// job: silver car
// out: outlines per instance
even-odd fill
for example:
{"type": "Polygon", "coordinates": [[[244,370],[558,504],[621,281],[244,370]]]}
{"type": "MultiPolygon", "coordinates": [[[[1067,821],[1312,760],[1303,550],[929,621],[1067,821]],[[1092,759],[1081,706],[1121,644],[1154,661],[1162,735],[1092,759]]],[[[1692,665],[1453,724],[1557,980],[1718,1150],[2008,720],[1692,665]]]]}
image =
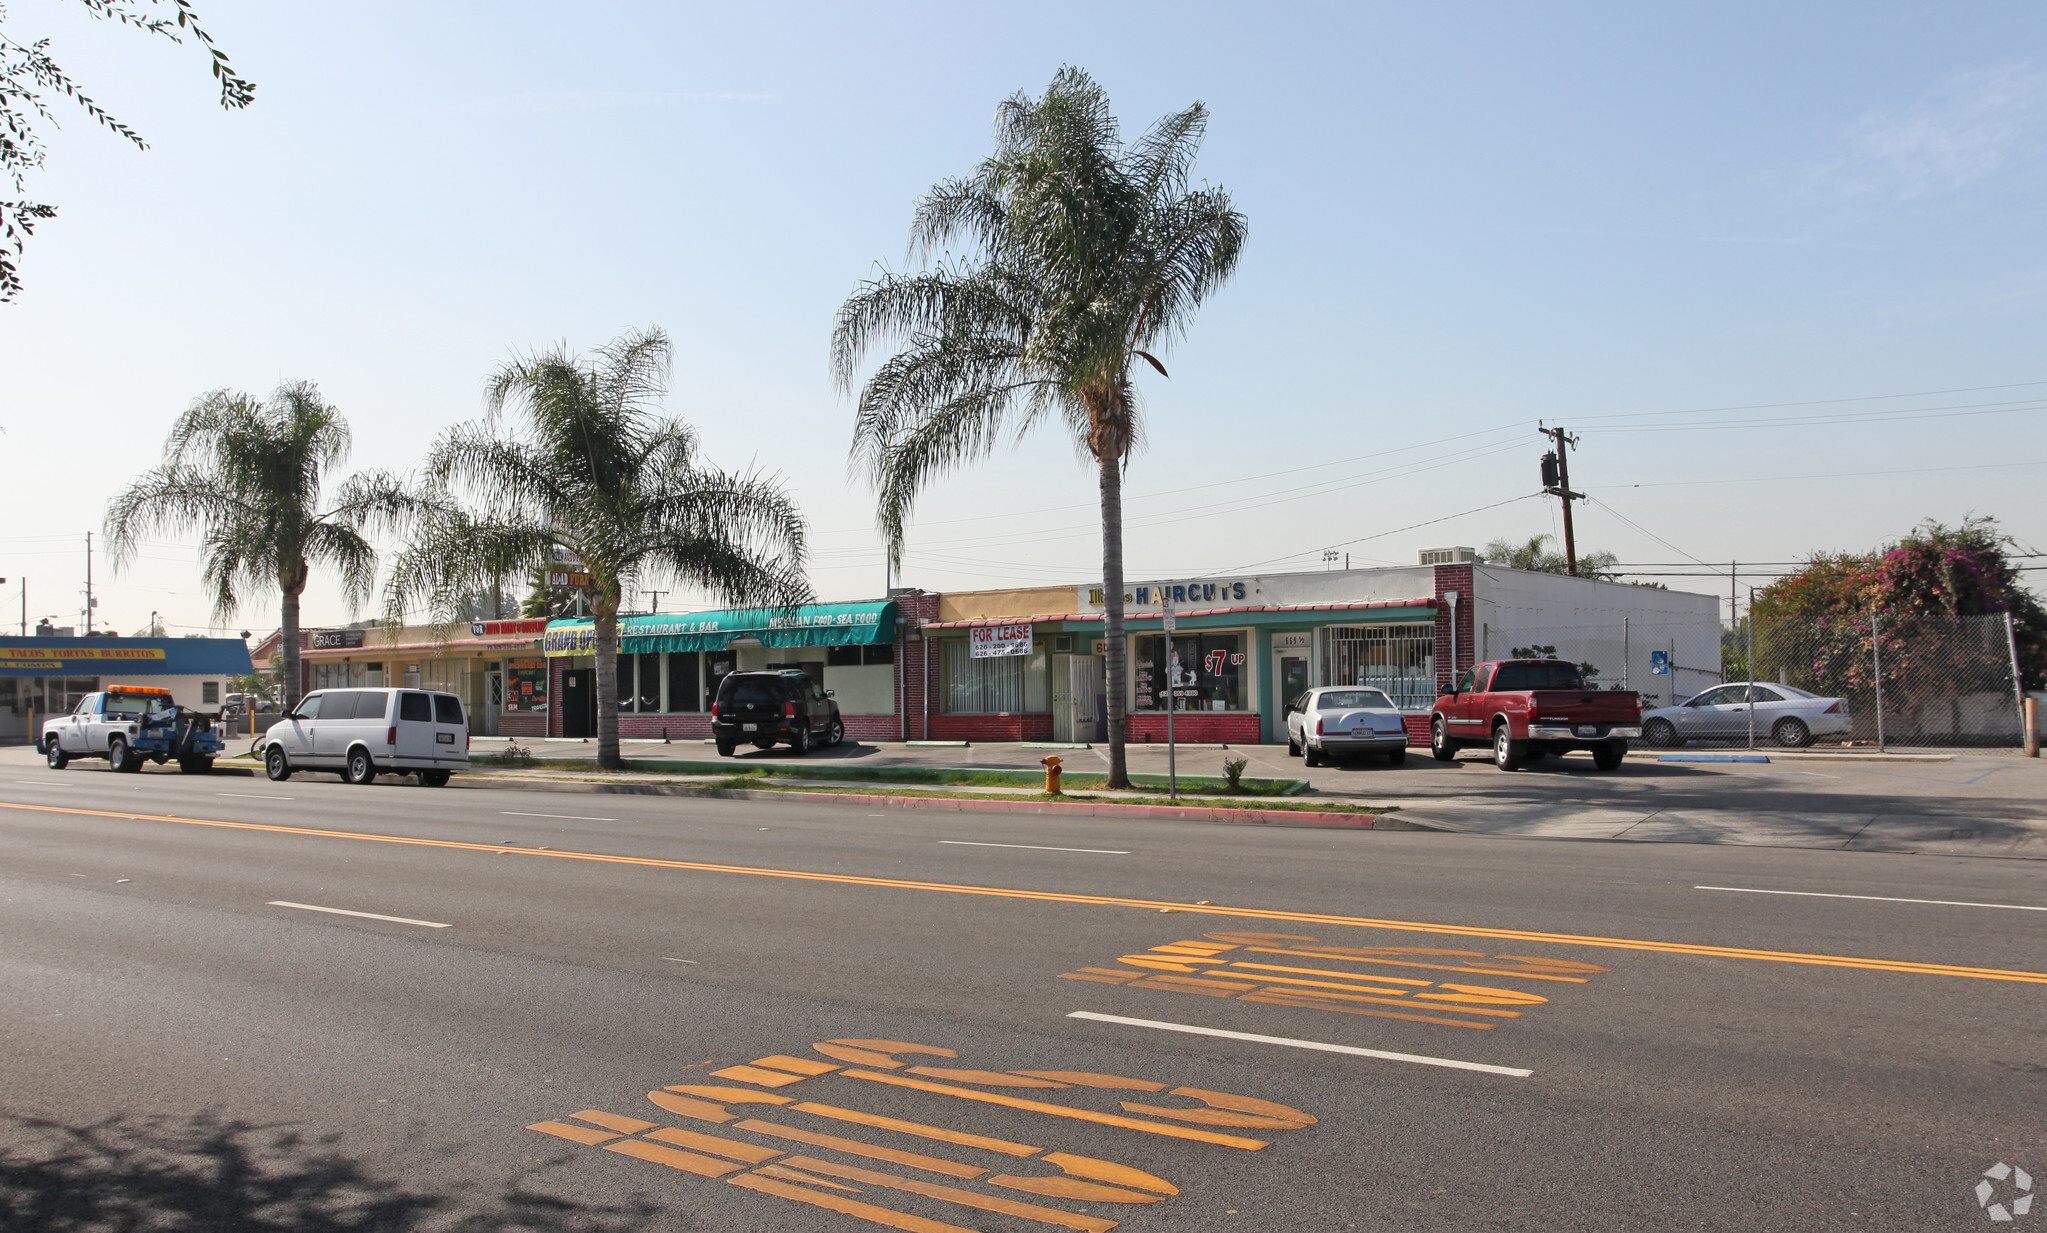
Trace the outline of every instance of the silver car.
{"type": "Polygon", "coordinates": [[[1643,715],[1642,740],[1649,746],[1676,747],[1692,740],[1746,740],[1750,733],[1750,704],[1753,700],[1753,733],[1758,737],[1785,748],[1803,748],[1824,736],[1846,736],[1851,729],[1851,716],[1846,698],[1823,697],[1780,683],[1726,683],[1710,688],[1680,704],[1648,711],[1643,715]]]}
{"type": "Polygon", "coordinates": [[[1384,753],[1391,766],[1404,763],[1407,739],[1403,714],[1380,689],[1364,687],[1321,687],[1305,691],[1288,702],[1286,718],[1290,756],[1305,756],[1306,766],[1322,766],[1327,758],[1364,753],[1384,753]]]}

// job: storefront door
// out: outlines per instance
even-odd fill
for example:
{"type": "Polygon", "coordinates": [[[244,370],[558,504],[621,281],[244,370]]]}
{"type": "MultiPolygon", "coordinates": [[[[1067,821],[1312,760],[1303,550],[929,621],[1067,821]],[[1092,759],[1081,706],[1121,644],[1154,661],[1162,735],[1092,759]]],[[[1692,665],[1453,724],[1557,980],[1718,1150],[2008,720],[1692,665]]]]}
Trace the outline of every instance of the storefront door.
{"type": "Polygon", "coordinates": [[[1072,676],[1073,655],[1055,654],[1050,657],[1050,702],[1052,721],[1052,738],[1054,742],[1066,743],[1075,742],[1072,676]]]}
{"type": "Polygon", "coordinates": [[[1291,647],[1274,650],[1273,678],[1275,689],[1271,711],[1266,717],[1270,740],[1278,744],[1287,740],[1285,719],[1287,704],[1298,695],[1310,687],[1309,652],[1306,647],[1291,647]]]}
{"type": "Polygon", "coordinates": [[[587,738],[594,735],[596,691],[594,685],[595,672],[592,667],[565,670],[562,677],[562,736],[587,738]]]}
{"type": "Polygon", "coordinates": [[[483,713],[484,735],[495,736],[499,734],[499,721],[503,712],[504,694],[504,675],[498,664],[493,662],[485,672],[485,689],[483,713]]]}

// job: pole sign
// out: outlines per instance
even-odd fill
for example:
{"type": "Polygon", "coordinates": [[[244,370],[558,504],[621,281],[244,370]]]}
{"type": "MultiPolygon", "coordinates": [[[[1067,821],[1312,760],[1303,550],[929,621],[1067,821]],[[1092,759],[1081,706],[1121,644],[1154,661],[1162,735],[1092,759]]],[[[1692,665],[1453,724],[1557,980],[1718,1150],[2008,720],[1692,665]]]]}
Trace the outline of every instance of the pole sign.
{"type": "Polygon", "coordinates": [[[1027,622],[1000,625],[972,627],[969,631],[970,655],[974,659],[1029,655],[1033,649],[1032,626],[1027,622]]]}
{"type": "Polygon", "coordinates": [[[1169,596],[1165,601],[1162,610],[1162,625],[1163,631],[1170,634],[1176,630],[1176,611],[1172,600],[1169,596]]]}
{"type": "Polygon", "coordinates": [[[1670,656],[1667,651],[1653,650],[1650,654],[1650,670],[1652,675],[1667,675],[1670,671],[1670,656]]]}
{"type": "Polygon", "coordinates": [[[547,584],[550,588],[587,589],[591,584],[591,577],[588,572],[571,570],[549,570],[547,574],[547,584]]]}

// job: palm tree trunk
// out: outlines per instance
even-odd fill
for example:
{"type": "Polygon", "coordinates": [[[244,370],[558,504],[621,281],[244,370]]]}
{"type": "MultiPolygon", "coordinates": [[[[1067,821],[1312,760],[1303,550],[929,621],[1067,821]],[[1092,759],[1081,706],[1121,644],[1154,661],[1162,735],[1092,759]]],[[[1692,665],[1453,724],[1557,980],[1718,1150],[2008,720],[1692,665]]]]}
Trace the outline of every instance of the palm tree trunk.
{"type": "Polygon", "coordinates": [[[300,614],[301,590],[285,587],[282,592],[280,649],[282,657],[279,686],[281,714],[290,714],[303,694],[300,640],[300,614]]]}
{"type": "Polygon", "coordinates": [[[1109,755],[1108,788],[1129,788],[1126,753],[1127,648],[1124,633],[1124,571],[1121,514],[1121,467],[1119,458],[1112,456],[1099,458],[1103,546],[1103,581],[1105,606],[1106,716],[1108,728],[1109,755]]]}
{"type": "Polygon", "coordinates": [[[597,761],[600,768],[610,770],[622,769],[618,721],[617,662],[619,642],[616,610],[612,605],[599,601],[593,614],[596,646],[597,732],[597,761]]]}

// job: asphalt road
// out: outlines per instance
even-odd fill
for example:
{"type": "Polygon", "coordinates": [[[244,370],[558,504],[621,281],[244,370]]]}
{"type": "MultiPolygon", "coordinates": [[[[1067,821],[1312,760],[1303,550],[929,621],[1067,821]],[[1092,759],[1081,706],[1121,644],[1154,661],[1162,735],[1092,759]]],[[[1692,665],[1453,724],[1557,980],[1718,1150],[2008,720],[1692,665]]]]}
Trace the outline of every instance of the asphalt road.
{"type": "MultiPolygon", "coordinates": [[[[2000,1161],[2047,1178],[2047,975],[2047,910],[2047,894],[2040,862],[1729,847],[1505,840],[1418,832],[1349,832],[417,786],[111,773],[92,763],[54,774],[10,759],[0,770],[0,1228],[1092,1230],[1863,1229],[1992,1228],[1973,1188],[2000,1161]],[[1295,1044],[1198,1035],[1146,1023],[1243,1033],[1295,1044]]],[[[1989,1201],[2020,1197],[2008,1176],[1989,1201]]]]}

